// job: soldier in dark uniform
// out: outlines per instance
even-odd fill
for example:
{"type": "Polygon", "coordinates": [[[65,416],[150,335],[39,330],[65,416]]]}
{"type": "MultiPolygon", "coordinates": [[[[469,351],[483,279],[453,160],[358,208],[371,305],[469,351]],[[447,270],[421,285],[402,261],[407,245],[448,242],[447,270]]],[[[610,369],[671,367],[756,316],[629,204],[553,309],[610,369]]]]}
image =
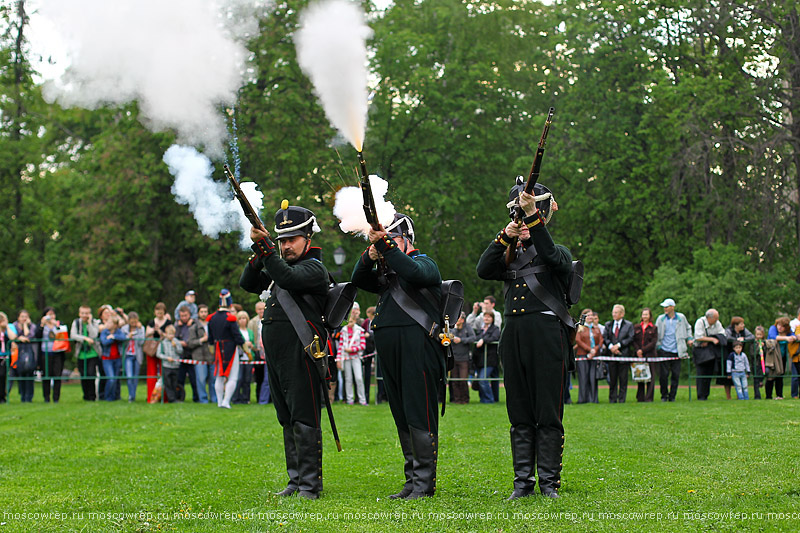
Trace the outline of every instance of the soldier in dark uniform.
{"type": "Polygon", "coordinates": [[[404,459],[405,484],[400,492],[388,497],[415,499],[434,495],[438,449],[438,394],[444,376],[444,357],[438,342],[398,303],[397,288],[417,302],[417,312],[421,311],[434,322],[440,322],[438,307],[432,302],[440,299],[442,279],[436,263],[430,258],[413,248],[414,238],[413,222],[407,215],[396,214],[393,221],[385,231],[369,231],[369,239],[372,244],[362,255],[353,272],[352,281],[357,287],[380,295],[372,325],[374,338],[389,404],[396,425],[404,459]],[[380,273],[376,265],[380,255],[384,259],[386,270],[380,273]]]}
{"type": "Polygon", "coordinates": [[[218,311],[207,317],[208,327],[208,339],[209,345],[214,347],[215,355],[215,373],[217,379],[214,385],[217,394],[220,407],[230,408],[230,403],[235,387],[238,370],[238,363],[237,346],[243,345],[245,341],[239,329],[235,312],[230,311],[233,301],[232,296],[227,289],[222,289],[219,296],[220,300],[218,311]]]}
{"type": "Polygon", "coordinates": [[[321,318],[328,289],[328,272],[320,260],[321,249],[310,245],[314,231],[319,231],[314,214],[303,207],[289,206],[285,199],[276,214],[274,230],[280,251],[277,250],[268,232],[253,227],[251,234],[255,254],[246,266],[240,280],[240,286],[248,292],[259,294],[266,290],[270,290],[263,319],[262,335],[270,389],[279,422],[283,429],[285,455],[289,484],[279,495],[288,496],[295,494],[308,499],[317,499],[322,491],[322,438],[320,420],[321,410],[322,378],[307,353],[285,310],[278,301],[277,290],[284,290],[292,297],[315,334],[320,337],[322,347],[327,342],[321,318]]]}
{"type": "Polygon", "coordinates": [[[565,325],[545,303],[533,294],[524,278],[524,269],[541,266],[534,275],[542,287],[556,299],[566,305],[565,293],[570,277],[572,256],[568,249],[553,242],[546,226],[557,206],[549,190],[538,183],[534,190],[535,196],[523,192],[523,187],[519,183],[510,192],[511,201],[518,197],[525,214],[520,227],[513,221],[500,232],[481,257],[476,271],[483,280],[506,280],[504,326],[500,342],[500,353],[504,366],[507,409],[509,417],[512,455],[515,474],[514,489],[510,499],[515,499],[533,494],[536,482],[534,467],[538,471],[540,491],[546,496],[558,498],[564,434],[562,426],[565,377],[570,347],[569,335],[565,325]],[[520,239],[515,259],[510,268],[520,274],[509,273],[505,258],[507,248],[516,237],[520,239]]]}

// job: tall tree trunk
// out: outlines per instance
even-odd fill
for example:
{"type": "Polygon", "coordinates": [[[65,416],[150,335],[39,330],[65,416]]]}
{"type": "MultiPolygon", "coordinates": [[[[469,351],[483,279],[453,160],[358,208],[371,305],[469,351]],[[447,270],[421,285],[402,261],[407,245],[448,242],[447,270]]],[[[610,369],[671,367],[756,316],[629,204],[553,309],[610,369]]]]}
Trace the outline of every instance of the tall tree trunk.
{"type": "MultiPolygon", "coordinates": [[[[23,84],[25,80],[24,35],[25,26],[28,21],[25,9],[25,0],[18,0],[16,7],[16,19],[14,23],[16,33],[14,40],[13,74],[14,78],[14,97],[16,102],[10,137],[14,144],[21,146],[22,134],[22,127],[25,111],[23,101],[23,84]]],[[[18,151],[16,159],[9,170],[10,182],[12,186],[13,206],[13,218],[11,232],[13,249],[22,250],[25,245],[25,231],[21,223],[22,207],[22,173],[24,169],[24,156],[18,151]]],[[[24,284],[23,269],[17,267],[13,288],[17,309],[24,307],[24,284]]]]}

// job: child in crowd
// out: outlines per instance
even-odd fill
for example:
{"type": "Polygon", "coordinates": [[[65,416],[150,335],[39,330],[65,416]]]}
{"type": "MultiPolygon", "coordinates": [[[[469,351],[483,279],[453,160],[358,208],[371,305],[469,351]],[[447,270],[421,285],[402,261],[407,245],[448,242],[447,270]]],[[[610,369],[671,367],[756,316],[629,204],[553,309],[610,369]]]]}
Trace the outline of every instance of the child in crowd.
{"type": "Polygon", "coordinates": [[[179,359],[183,352],[183,346],[175,339],[176,329],[171,323],[164,330],[164,336],[161,340],[157,352],[157,357],[162,360],[162,372],[163,388],[168,402],[172,403],[176,401],[176,393],[178,373],[180,366],[179,359]]]}
{"type": "Polygon", "coordinates": [[[747,356],[743,351],[743,343],[737,340],[733,342],[733,351],[727,356],[727,372],[732,378],[736,391],[738,400],[749,400],[748,386],[747,381],[747,375],[750,371],[750,366],[747,356]]]}

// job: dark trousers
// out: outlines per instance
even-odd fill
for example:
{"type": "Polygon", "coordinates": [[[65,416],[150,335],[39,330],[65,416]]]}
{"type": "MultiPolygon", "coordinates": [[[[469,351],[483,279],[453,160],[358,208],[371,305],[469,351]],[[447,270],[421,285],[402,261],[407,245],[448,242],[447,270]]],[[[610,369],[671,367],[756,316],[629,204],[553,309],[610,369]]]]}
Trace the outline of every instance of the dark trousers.
{"type": "Polygon", "coordinates": [[[250,403],[253,368],[254,365],[244,364],[240,360],[239,369],[239,373],[236,392],[231,403],[240,404],[248,404],[250,403]]]}
{"type": "MultiPolygon", "coordinates": [[[[292,351],[287,350],[281,353],[273,353],[267,348],[266,360],[267,364],[267,376],[272,402],[275,407],[278,420],[282,428],[291,427],[296,421],[308,426],[321,427],[320,419],[322,406],[322,388],[319,372],[312,365],[298,340],[292,351]]],[[[263,331],[269,330],[265,325],[263,331]]],[[[265,348],[267,343],[265,337],[265,348]]]]}
{"type": "Polygon", "coordinates": [[[572,385],[571,381],[572,379],[571,372],[567,371],[564,377],[565,378],[564,383],[564,404],[571,404],[572,402],[571,398],[570,391],[572,385]]]}
{"type": "Polygon", "coordinates": [[[32,402],[34,391],[34,372],[33,371],[22,374],[17,372],[15,377],[19,378],[18,385],[19,383],[19,391],[21,399],[21,402],[25,402],[29,403],[32,402]]]}
{"type": "Polygon", "coordinates": [[[176,401],[177,397],[176,393],[178,382],[178,376],[179,368],[167,368],[162,365],[162,377],[163,391],[166,397],[168,403],[172,403],[176,401]]]}
{"type": "Polygon", "coordinates": [[[0,403],[6,403],[6,394],[7,390],[6,387],[7,363],[7,359],[0,359],[0,403]]]}
{"type": "Polygon", "coordinates": [[[392,414],[397,428],[403,431],[413,428],[426,431],[434,436],[438,435],[438,399],[444,363],[441,349],[430,340],[420,326],[404,327],[383,327],[374,331],[376,347],[380,357],[386,391],[392,414]]]}
{"type": "Polygon", "coordinates": [[[578,382],[579,393],[577,403],[581,404],[586,403],[598,403],[598,394],[596,374],[595,370],[598,362],[593,360],[588,360],[584,361],[576,361],[576,367],[578,382]]]}
{"type": "Polygon", "coordinates": [[[791,396],[796,399],[800,394],[800,362],[796,363],[792,362],[792,367],[791,390],[791,396]]]}
{"type": "Polygon", "coordinates": [[[781,377],[779,378],[767,378],[765,387],[766,399],[773,399],[773,385],[774,387],[776,397],[783,397],[783,378],[781,377]]]}
{"type": "Polygon", "coordinates": [[[79,359],[77,365],[78,370],[81,375],[81,385],[83,393],[83,399],[86,401],[94,401],[97,399],[95,390],[95,378],[97,377],[100,358],[98,357],[93,357],[86,359],[79,359]]]}
{"type": "Polygon", "coordinates": [[[362,372],[364,388],[365,399],[368,404],[370,403],[370,396],[372,373],[372,367],[374,356],[371,355],[362,357],[362,372]]]}
{"type": "Polygon", "coordinates": [[[630,363],[626,362],[618,362],[608,361],[608,371],[610,388],[609,391],[609,403],[625,403],[627,392],[628,376],[630,373],[630,363]]]}
{"type": "Polygon", "coordinates": [[[697,399],[700,400],[705,400],[708,398],[710,391],[711,377],[714,373],[715,365],[715,361],[711,360],[703,363],[696,363],[696,370],[697,376],[710,376],[708,377],[696,377],[697,399]]]}
{"type": "Polygon", "coordinates": [[[655,376],[653,375],[652,366],[651,369],[651,377],[650,381],[646,382],[638,382],[637,393],[637,402],[652,402],[654,397],[655,380],[655,376]]]}
{"type": "Polygon", "coordinates": [[[63,369],[65,357],[65,352],[45,352],[43,357],[42,368],[43,372],[42,383],[42,389],[45,402],[49,402],[51,394],[51,380],[53,377],[52,392],[52,397],[54,402],[58,402],[60,398],[61,382],[61,376],[63,369]]]}
{"type": "Polygon", "coordinates": [[[199,398],[197,386],[195,369],[194,365],[187,363],[180,363],[180,366],[178,370],[176,392],[177,398],[182,399],[186,397],[185,391],[186,379],[188,374],[190,384],[192,389],[192,401],[196,403],[199,402],[199,398]]]}
{"type": "Polygon", "coordinates": [[[449,381],[450,395],[450,401],[454,403],[465,404],[469,402],[469,391],[466,379],[468,378],[469,372],[469,360],[463,361],[455,361],[454,366],[451,372],[451,381],[449,381]]]}
{"type": "MultiPolygon", "coordinates": [[[[681,367],[681,360],[677,359],[670,361],[665,361],[658,363],[658,374],[662,400],[674,401],[678,390],[681,367]]],[[[677,353],[659,351],[659,357],[677,357],[677,353]]]]}
{"type": "Polygon", "coordinates": [[[501,337],[500,350],[505,371],[506,403],[511,426],[525,425],[557,435],[559,447],[564,431],[562,422],[563,414],[563,392],[567,353],[569,341],[558,318],[550,315],[536,314],[538,316],[523,315],[519,317],[508,317],[501,337]],[[529,342],[534,337],[537,342],[529,342]]]}
{"type": "Polygon", "coordinates": [[[262,387],[264,382],[265,368],[265,364],[260,364],[256,365],[253,365],[253,374],[254,380],[256,384],[256,402],[260,404],[261,398],[262,387]]]}
{"type": "Polygon", "coordinates": [[[754,399],[761,399],[761,388],[763,385],[763,377],[754,377],[753,381],[754,391],[754,399]]]}

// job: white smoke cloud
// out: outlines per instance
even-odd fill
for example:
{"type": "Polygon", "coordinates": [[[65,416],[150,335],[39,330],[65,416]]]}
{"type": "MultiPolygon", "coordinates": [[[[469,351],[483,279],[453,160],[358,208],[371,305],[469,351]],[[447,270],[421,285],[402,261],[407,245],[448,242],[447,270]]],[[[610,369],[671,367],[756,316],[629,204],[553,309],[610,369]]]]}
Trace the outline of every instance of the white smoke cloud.
{"type": "MultiPolygon", "coordinates": [[[[340,229],[345,232],[353,232],[366,237],[370,229],[363,208],[363,194],[360,187],[345,187],[336,192],[335,202],[333,213],[340,221],[340,229]]],[[[384,197],[388,190],[388,182],[376,175],[370,175],[369,179],[376,205],[379,222],[385,227],[391,224],[396,211],[392,203],[386,201],[384,197]]]]}
{"type": "Polygon", "coordinates": [[[65,48],[61,52],[69,59],[69,65],[59,77],[45,83],[43,90],[46,100],[68,107],[75,106],[89,109],[138,101],[143,122],[152,131],[175,130],[181,143],[204,147],[206,152],[215,157],[221,156],[227,131],[220,107],[235,104],[237,92],[242,83],[248,52],[239,39],[254,34],[257,29],[257,15],[265,10],[264,2],[252,0],[52,0],[41,3],[38,13],[45,26],[59,32],[52,40],[65,48]]]}
{"type": "Polygon", "coordinates": [[[298,60],[303,71],[309,76],[321,101],[326,114],[331,122],[358,151],[362,150],[367,121],[368,103],[367,84],[368,80],[366,40],[372,36],[372,30],[366,25],[364,13],[359,5],[345,0],[333,0],[322,3],[311,4],[301,15],[301,28],[294,34],[298,60]]]}
{"type": "MultiPolygon", "coordinates": [[[[251,242],[249,238],[251,225],[245,216],[237,200],[233,197],[229,187],[226,183],[214,181],[211,177],[213,168],[210,160],[192,147],[173,145],[168,149],[163,158],[175,180],[171,190],[179,204],[188,205],[195,218],[202,233],[215,239],[219,234],[234,231],[241,231],[242,235],[240,243],[243,249],[248,247],[251,242]]],[[[255,182],[241,182],[241,189],[255,210],[260,213],[263,207],[263,193],[257,190],[255,182]]]]}

